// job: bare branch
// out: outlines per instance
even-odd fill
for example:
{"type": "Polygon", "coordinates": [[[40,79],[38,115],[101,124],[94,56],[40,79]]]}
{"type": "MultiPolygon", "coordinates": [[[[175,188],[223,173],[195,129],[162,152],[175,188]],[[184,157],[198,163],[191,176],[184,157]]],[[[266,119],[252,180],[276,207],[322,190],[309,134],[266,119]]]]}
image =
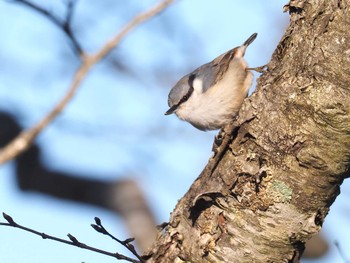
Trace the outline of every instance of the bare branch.
{"type": "Polygon", "coordinates": [[[108,232],[102,224],[102,223],[100,219],[101,218],[95,217],[95,223],[97,224],[91,224],[92,228],[98,232],[108,236],[126,248],[135,256],[141,261],[139,262],[144,262],[144,261],[140,255],[137,252],[135,248],[131,243],[132,242],[136,239],[132,238],[129,238],[123,241],[117,238],[108,232]]]}
{"type": "Polygon", "coordinates": [[[78,0],[69,0],[67,1],[67,5],[66,22],[69,26],[71,22],[71,21],[74,11],[77,1],[78,0]]]}
{"type": "Polygon", "coordinates": [[[90,246],[83,243],[79,242],[77,238],[70,234],[66,234],[70,240],[71,241],[49,235],[35,230],[21,225],[17,223],[13,220],[11,216],[10,216],[5,213],[3,213],[3,217],[5,218],[8,223],[4,223],[0,222],[0,226],[7,226],[17,228],[31,233],[39,236],[43,238],[44,239],[48,239],[56,241],[62,243],[85,249],[101,254],[109,256],[115,258],[119,260],[125,260],[129,262],[136,263],[140,263],[144,262],[141,257],[138,255],[136,256],[141,259],[140,261],[123,255],[118,253],[115,253],[107,251],[90,246]]]}
{"type": "Polygon", "coordinates": [[[76,49],[77,53],[81,56],[83,53],[83,51],[81,47],[71,30],[71,22],[75,7],[77,0],[70,0],[67,5],[67,7],[66,20],[64,21],[63,28],[64,32],[69,36],[73,44],[73,45],[76,49]]]}
{"type": "Polygon", "coordinates": [[[115,48],[128,33],[137,26],[159,13],[172,3],[175,0],[164,0],[147,11],[138,15],[132,20],[114,37],[103,46],[97,53],[91,55],[83,54],[82,53],[83,61],[76,73],[67,94],[57,104],[42,120],[30,129],[23,132],[2,149],[0,151],[0,165],[14,158],[27,149],[36,137],[64,108],[72,98],[83,80],[87,74],[95,64],[101,60],[114,48],[115,48]]]}
{"type": "Polygon", "coordinates": [[[74,0],[69,1],[67,4],[66,19],[63,21],[52,13],[40,6],[27,0],[13,0],[13,2],[17,3],[22,4],[25,6],[34,10],[48,18],[51,22],[58,26],[67,36],[70,40],[72,44],[74,50],[77,54],[78,56],[82,56],[84,52],[83,51],[79,43],[74,35],[71,30],[71,20],[73,13],[76,1],[74,0]]]}

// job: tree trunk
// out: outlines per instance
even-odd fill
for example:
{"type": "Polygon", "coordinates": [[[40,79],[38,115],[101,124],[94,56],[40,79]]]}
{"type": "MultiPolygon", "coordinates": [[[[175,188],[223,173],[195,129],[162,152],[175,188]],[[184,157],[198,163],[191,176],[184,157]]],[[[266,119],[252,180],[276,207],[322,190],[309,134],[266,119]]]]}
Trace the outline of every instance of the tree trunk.
{"type": "Polygon", "coordinates": [[[218,151],[186,194],[179,202],[171,215],[169,225],[161,232],[150,253],[151,258],[146,262],[297,262],[304,248],[304,243],[319,231],[331,205],[339,193],[339,187],[345,177],[349,175],[350,120],[350,0],[321,0],[307,1],[297,0],[284,7],[290,14],[291,22],[268,65],[268,71],[260,77],[256,90],[244,103],[238,118],[230,127],[231,132],[223,138],[230,138],[228,146],[220,145],[218,151]]]}

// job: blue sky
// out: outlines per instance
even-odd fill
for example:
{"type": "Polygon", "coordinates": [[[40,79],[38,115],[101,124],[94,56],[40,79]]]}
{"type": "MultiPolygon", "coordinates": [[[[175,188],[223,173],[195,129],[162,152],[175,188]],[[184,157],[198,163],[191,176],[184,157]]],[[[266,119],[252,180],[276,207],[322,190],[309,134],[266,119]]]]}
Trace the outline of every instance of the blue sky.
{"type": "MultiPolygon", "coordinates": [[[[113,179],[131,177],[139,182],[159,222],[167,221],[173,208],[206,164],[211,154],[211,146],[215,132],[201,132],[172,116],[162,115],[167,109],[167,94],[177,79],[229,49],[240,44],[254,32],[258,32],[258,37],[245,54],[250,66],[260,66],[267,62],[288,24],[288,15],[281,12],[285,1],[277,0],[219,1],[178,1],[160,15],[141,26],[128,35],[113,53],[118,55],[124,65],[131,65],[132,73],[117,73],[106,63],[98,64],[85,81],[75,97],[65,110],[37,139],[43,151],[42,159],[50,169],[83,173],[103,179],[113,179]]],[[[0,1],[0,32],[3,37],[0,46],[0,103],[0,109],[9,111],[19,117],[23,126],[29,127],[39,120],[66,91],[78,64],[65,36],[42,16],[23,7],[7,1],[0,1]]],[[[129,236],[123,226],[123,222],[111,212],[93,207],[59,200],[38,194],[21,192],[16,185],[13,162],[0,166],[0,210],[10,214],[19,223],[62,238],[69,232],[83,242],[111,251],[126,252],[110,240],[89,228],[94,217],[99,216],[109,230],[122,239],[129,236]]],[[[46,240],[18,230],[2,227],[0,231],[0,262],[88,262],[116,262],[111,258],[46,240]]],[[[157,1],[134,1],[111,8],[113,1],[107,0],[97,8],[86,1],[79,0],[72,26],[87,52],[94,52],[110,38],[133,16],[157,1]]],[[[331,241],[337,240],[346,252],[350,234],[348,219],[349,184],[345,181],[340,195],[333,206],[325,224],[324,231],[331,241]]],[[[326,258],[316,262],[343,262],[333,245],[326,258]]],[[[64,6],[57,5],[53,10],[59,13],[64,6]]]]}

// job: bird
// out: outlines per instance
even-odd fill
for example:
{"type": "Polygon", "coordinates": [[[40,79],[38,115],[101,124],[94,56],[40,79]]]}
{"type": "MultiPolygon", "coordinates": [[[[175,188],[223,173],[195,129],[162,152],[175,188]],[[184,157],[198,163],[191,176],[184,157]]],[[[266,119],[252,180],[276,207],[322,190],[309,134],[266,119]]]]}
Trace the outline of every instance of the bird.
{"type": "Polygon", "coordinates": [[[249,70],[247,63],[244,58],[245,52],[247,48],[257,37],[257,33],[254,33],[240,46],[234,48],[220,55],[210,62],[199,67],[192,72],[182,77],[171,89],[168,96],[168,102],[169,108],[164,115],[176,114],[178,118],[188,122],[196,128],[203,131],[220,129],[232,122],[237,115],[243,103],[243,101],[247,96],[253,81],[253,74],[249,70]]]}

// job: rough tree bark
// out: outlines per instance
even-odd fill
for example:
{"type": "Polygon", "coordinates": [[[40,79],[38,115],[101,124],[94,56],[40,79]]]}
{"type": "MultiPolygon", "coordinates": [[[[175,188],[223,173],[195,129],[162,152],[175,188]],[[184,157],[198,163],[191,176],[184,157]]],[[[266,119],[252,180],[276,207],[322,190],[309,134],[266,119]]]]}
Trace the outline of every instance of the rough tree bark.
{"type": "Polygon", "coordinates": [[[303,250],[305,241],[318,233],[333,201],[339,193],[339,186],[349,174],[350,120],[350,0],[323,0],[305,1],[292,1],[285,7],[290,13],[291,22],[268,65],[268,71],[260,77],[256,91],[245,102],[238,118],[232,126],[229,147],[219,146],[218,152],[177,205],[171,216],[169,224],[160,234],[149,254],[151,258],[146,262],[297,262],[303,250]]]}

